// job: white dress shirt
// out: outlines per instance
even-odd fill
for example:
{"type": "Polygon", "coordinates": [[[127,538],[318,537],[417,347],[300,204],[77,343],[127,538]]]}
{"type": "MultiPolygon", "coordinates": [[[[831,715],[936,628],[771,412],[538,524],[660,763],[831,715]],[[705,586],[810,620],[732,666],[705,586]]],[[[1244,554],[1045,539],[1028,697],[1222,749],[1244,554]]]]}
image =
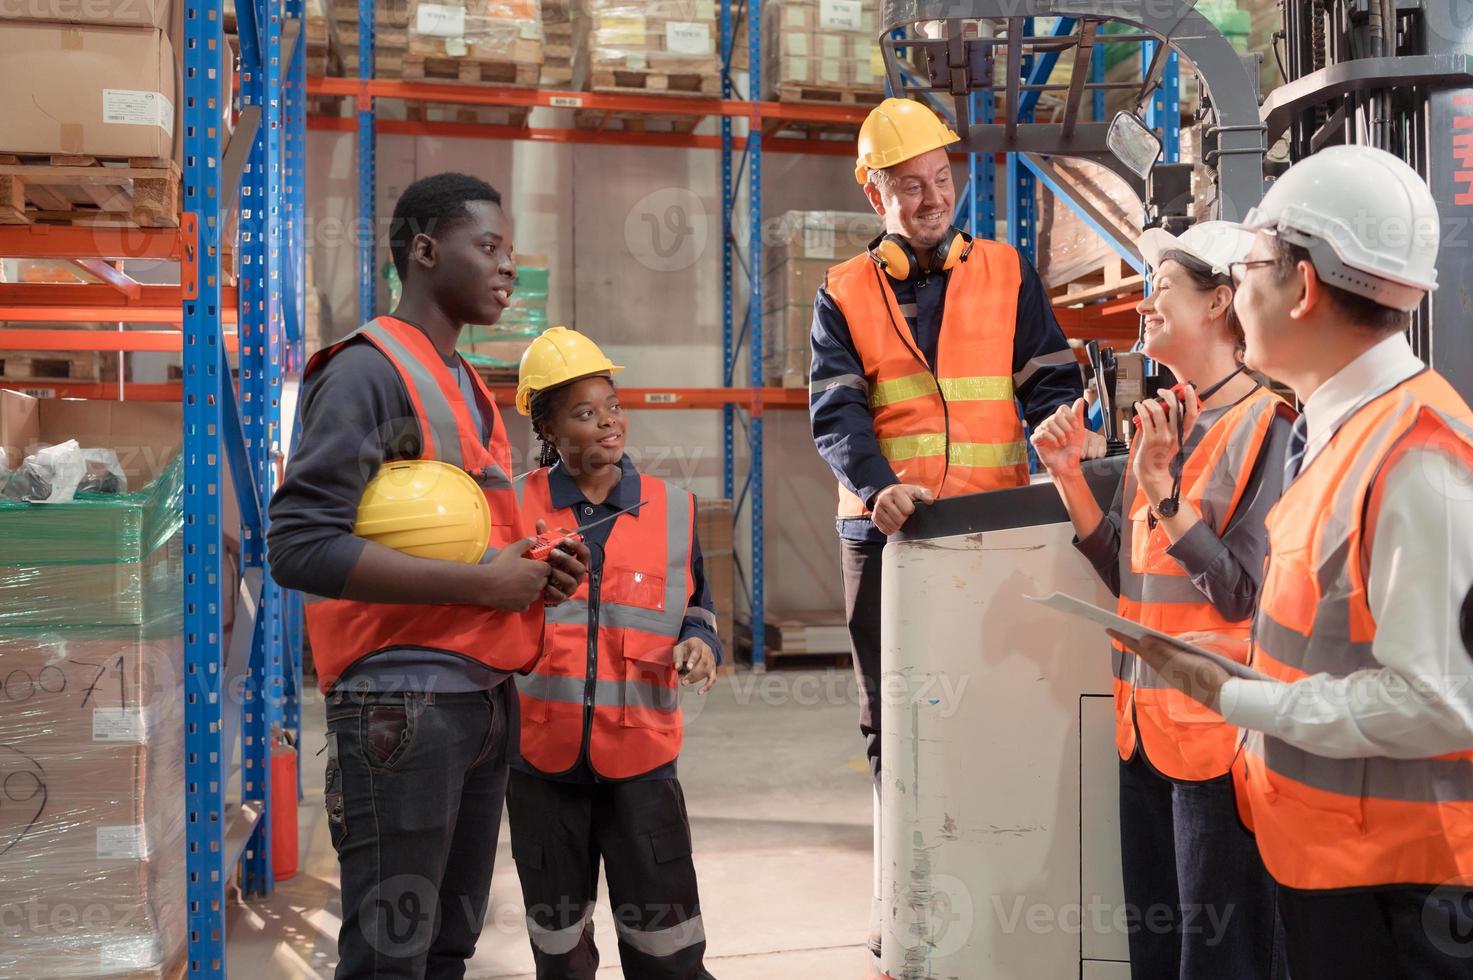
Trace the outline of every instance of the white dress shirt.
{"type": "MultiPolygon", "coordinates": [[[[1221,714],[1238,727],[1264,732],[1306,751],[1329,757],[1422,758],[1473,748],[1473,655],[1462,645],[1458,625],[1459,611],[1473,580],[1473,474],[1460,462],[1433,448],[1408,451],[1386,475],[1381,508],[1376,520],[1366,596],[1377,627],[1371,653],[1381,666],[1340,677],[1320,673],[1292,683],[1230,679],[1221,691],[1221,714]]],[[[1424,369],[1402,334],[1396,334],[1364,353],[1323,384],[1305,403],[1306,451],[1303,465],[1307,467],[1353,410],[1424,369]]]]}

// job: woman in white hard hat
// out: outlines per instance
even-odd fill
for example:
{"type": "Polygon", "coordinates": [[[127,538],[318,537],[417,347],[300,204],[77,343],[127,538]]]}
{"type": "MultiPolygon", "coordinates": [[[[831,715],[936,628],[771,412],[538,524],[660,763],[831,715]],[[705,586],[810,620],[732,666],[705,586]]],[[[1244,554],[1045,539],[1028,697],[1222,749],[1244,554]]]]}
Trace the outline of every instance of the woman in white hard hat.
{"type": "Polygon", "coordinates": [[[599,961],[591,919],[600,862],[605,866],[624,976],[630,980],[700,980],[709,976],[703,965],[705,945],[688,820],[675,768],[683,733],[679,690],[697,684],[702,695],[714,685],[721,647],[695,529],[695,498],[688,492],[638,470],[625,452],[626,420],[610,375],[619,370],[591,339],[557,326],[535,339],[521,361],[516,409],[529,417],[543,446],[542,467],[516,481],[526,520],[544,519],[550,527],[579,529],[590,553],[589,577],[566,604],[547,610],[542,656],[520,682],[521,758],[514,765],[507,799],[513,846],[527,910],[527,922],[539,978],[593,978],[599,961]]]}
{"type": "MultiPolygon", "coordinates": [[[[1129,464],[1110,512],[1100,509],[1080,473],[1085,444],[1084,401],[1062,408],[1032,435],[1033,446],[1054,480],[1078,533],[1076,544],[1117,596],[1120,615],[1174,635],[1208,631],[1238,638],[1243,659],[1266,546],[1262,520],[1281,492],[1283,459],[1292,421],[1291,409],[1242,369],[1243,335],[1234,314],[1229,264],[1244,255],[1252,239],[1225,222],[1206,222],[1177,237],[1158,229],[1147,230],[1138,243],[1151,271],[1151,290],[1137,307],[1144,319],[1143,350],[1186,384],[1139,405],[1129,464]]],[[[1237,731],[1217,715],[1168,687],[1149,667],[1117,646],[1112,652],[1120,774],[1121,843],[1133,976],[1153,980],[1249,980],[1281,976],[1274,886],[1237,814],[1231,774],[1237,731]]]]}

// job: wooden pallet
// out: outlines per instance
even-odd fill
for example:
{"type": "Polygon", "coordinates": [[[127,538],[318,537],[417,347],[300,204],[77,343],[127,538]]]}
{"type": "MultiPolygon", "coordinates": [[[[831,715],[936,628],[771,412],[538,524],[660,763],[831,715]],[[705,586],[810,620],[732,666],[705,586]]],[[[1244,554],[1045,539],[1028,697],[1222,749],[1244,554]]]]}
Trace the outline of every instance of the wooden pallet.
{"type": "Polygon", "coordinates": [[[764,124],[764,135],[772,135],[777,133],[799,135],[806,139],[817,140],[853,141],[857,136],[859,123],[842,123],[802,120],[789,120],[779,119],[770,121],[764,124]]]}
{"type": "MultiPolygon", "coordinates": [[[[0,349],[0,387],[16,385],[29,385],[51,381],[99,381],[103,375],[102,355],[95,351],[11,351],[0,349]]],[[[0,345],[4,344],[4,332],[0,330],[0,345]]]]}
{"type": "Polygon", "coordinates": [[[100,160],[96,157],[58,154],[45,155],[0,153],[0,224],[30,224],[41,223],[98,226],[178,227],[181,173],[178,163],[161,158],[130,158],[123,160],[100,160]]]}
{"type": "Polygon", "coordinates": [[[776,88],[777,101],[782,102],[817,104],[867,106],[877,105],[886,98],[884,88],[831,87],[793,83],[780,83],[776,88]]]}
{"type": "Polygon", "coordinates": [[[574,116],[575,128],[587,130],[630,133],[689,134],[699,123],[701,119],[691,116],[636,113],[616,113],[597,110],[578,110],[574,116]]]}
{"type": "Polygon", "coordinates": [[[590,90],[598,92],[620,92],[641,94],[658,93],[707,97],[719,96],[721,87],[720,76],[713,74],[677,72],[671,73],[623,69],[598,68],[592,72],[590,90]]]}
{"type": "Polygon", "coordinates": [[[506,126],[517,128],[524,128],[531,108],[523,106],[512,107],[452,104],[408,103],[405,108],[406,119],[418,122],[441,122],[463,124],[506,126]]]}
{"type": "Polygon", "coordinates": [[[407,54],[403,57],[402,78],[407,81],[448,82],[526,88],[535,88],[538,83],[540,65],[452,57],[407,54]]]}

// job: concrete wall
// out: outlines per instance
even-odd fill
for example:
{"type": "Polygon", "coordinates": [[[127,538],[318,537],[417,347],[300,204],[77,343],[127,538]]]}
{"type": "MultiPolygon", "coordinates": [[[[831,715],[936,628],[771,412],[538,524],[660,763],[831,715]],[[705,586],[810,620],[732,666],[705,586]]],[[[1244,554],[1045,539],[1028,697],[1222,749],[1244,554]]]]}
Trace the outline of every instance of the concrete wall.
{"type": "MultiPolygon", "coordinates": [[[[548,256],[550,267],[549,319],[592,335],[625,370],[619,379],[625,386],[717,386],[721,384],[720,158],[715,152],[383,136],[378,145],[378,208],[381,240],[397,194],[415,178],[454,169],[482,176],[502,191],[515,222],[515,246],[520,253],[548,256]]],[[[832,477],[812,446],[805,412],[779,411],[766,414],[768,615],[841,608],[832,477]]],[[[309,241],[317,281],[338,334],[356,326],[356,259],[351,232],[357,194],[352,136],[317,132],[309,135],[309,241]]],[[[629,444],[644,468],[706,497],[721,493],[721,413],[644,411],[632,414],[629,444]]],[[[866,206],[846,158],[766,154],[762,162],[767,220],[793,209],[858,210],[866,206]]],[[[513,414],[507,417],[518,445],[531,454],[535,442],[523,422],[513,414]]],[[[745,241],[746,206],[738,208],[739,236],[745,241]]],[[[740,318],[746,300],[739,293],[734,310],[740,318]]]]}

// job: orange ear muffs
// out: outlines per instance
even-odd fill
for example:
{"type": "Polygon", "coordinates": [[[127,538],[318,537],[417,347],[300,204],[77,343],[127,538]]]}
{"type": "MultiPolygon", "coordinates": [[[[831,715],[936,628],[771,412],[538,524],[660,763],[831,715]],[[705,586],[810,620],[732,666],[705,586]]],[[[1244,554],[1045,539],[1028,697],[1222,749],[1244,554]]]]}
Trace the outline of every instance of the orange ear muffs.
{"type": "MultiPolygon", "coordinates": [[[[912,248],[902,236],[887,234],[873,241],[869,248],[870,257],[894,280],[903,281],[912,277],[918,269],[919,262],[912,248]]],[[[930,272],[948,271],[967,258],[973,246],[973,237],[952,226],[946,233],[934,251],[930,272]]]]}

